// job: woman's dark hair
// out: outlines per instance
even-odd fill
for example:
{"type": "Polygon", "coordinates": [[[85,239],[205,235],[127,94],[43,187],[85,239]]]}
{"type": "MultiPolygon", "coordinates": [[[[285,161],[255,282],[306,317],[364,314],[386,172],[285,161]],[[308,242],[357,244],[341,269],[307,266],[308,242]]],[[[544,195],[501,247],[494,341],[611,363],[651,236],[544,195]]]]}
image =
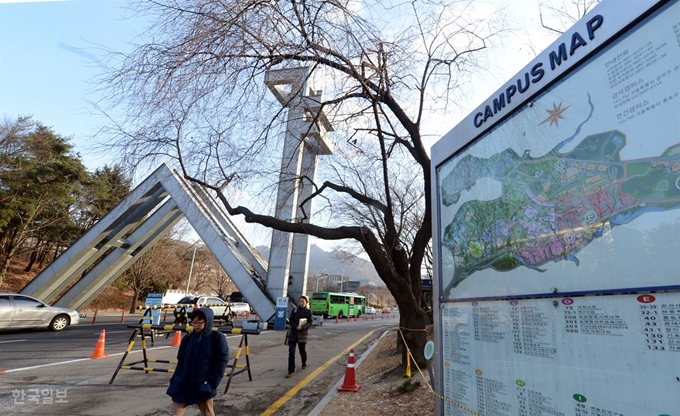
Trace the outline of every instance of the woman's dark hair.
{"type": "Polygon", "coordinates": [[[207,320],[205,314],[201,311],[197,309],[192,312],[190,318],[192,319],[190,320],[195,320],[197,318],[201,319],[205,321],[207,320]]]}

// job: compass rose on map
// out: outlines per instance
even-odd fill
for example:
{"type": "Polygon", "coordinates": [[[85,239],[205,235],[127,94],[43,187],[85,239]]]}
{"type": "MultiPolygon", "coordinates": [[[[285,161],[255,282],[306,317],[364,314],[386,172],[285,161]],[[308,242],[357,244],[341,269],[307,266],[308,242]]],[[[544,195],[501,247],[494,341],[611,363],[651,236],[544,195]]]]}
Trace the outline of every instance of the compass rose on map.
{"type": "Polygon", "coordinates": [[[564,119],[565,117],[561,114],[567,109],[571,106],[567,106],[562,109],[562,103],[561,101],[559,105],[552,104],[554,109],[545,111],[550,115],[546,119],[538,124],[541,125],[549,121],[551,127],[554,123],[556,127],[559,127],[559,119],[564,119]]]}

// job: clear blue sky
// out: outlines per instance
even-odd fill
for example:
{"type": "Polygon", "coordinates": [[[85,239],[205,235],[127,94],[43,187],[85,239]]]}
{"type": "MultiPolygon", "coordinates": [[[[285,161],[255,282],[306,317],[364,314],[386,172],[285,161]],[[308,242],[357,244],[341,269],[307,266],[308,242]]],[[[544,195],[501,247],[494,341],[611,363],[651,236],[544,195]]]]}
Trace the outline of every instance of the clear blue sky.
{"type": "MultiPolygon", "coordinates": [[[[128,0],[0,0],[0,119],[15,118],[20,115],[32,115],[35,120],[53,128],[56,133],[71,138],[76,151],[80,153],[87,168],[91,170],[115,162],[97,156],[88,144],[103,120],[91,110],[88,101],[96,101],[100,98],[94,91],[93,78],[104,71],[100,46],[121,51],[130,50],[128,44],[145,29],[144,20],[130,18],[131,12],[125,9],[128,0]]],[[[524,53],[517,57],[518,45],[507,50],[512,54],[512,66],[506,60],[498,71],[496,81],[487,77],[475,83],[475,97],[470,100],[469,110],[482,101],[518,70],[531,60],[532,56],[524,53]]],[[[517,16],[522,16],[524,22],[537,18],[537,13],[530,7],[539,0],[491,0],[495,7],[505,4],[517,16]]],[[[536,38],[547,38],[542,30],[536,38]]],[[[511,42],[522,42],[516,38],[511,42]]]]}
{"type": "Polygon", "coordinates": [[[118,50],[130,49],[126,44],[144,29],[143,21],[126,18],[131,13],[125,10],[126,0],[19,1],[13,0],[0,0],[0,119],[15,118],[20,115],[33,115],[33,119],[53,128],[56,133],[66,137],[72,137],[76,150],[82,155],[85,165],[92,170],[112,161],[99,160],[88,147],[88,140],[96,131],[102,120],[90,111],[87,100],[96,101],[100,97],[92,91],[97,87],[89,82],[103,70],[101,59],[103,55],[98,45],[118,50]]]}
{"type": "MultiPolygon", "coordinates": [[[[50,1],[24,0],[0,0],[0,120],[32,114],[33,119],[53,128],[56,133],[71,138],[76,152],[80,153],[87,168],[91,171],[116,161],[97,155],[90,146],[90,139],[105,121],[90,108],[89,101],[98,101],[100,97],[93,91],[98,87],[90,82],[104,71],[102,47],[120,51],[130,51],[129,44],[146,28],[145,20],[130,18],[131,12],[125,9],[129,0],[54,0],[50,1]]],[[[522,44],[526,38],[540,39],[546,47],[550,37],[541,29],[536,36],[527,36],[529,32],[521,31],[516,37],[508,40],[513,46],[501,50],[500,55],[507,51],[509,59],[498,58],[503,62],[492,81],[488,76],[473,82],[475,92],[467,108],[471,110],[489,96],[492,92],[529,62],[533,57],[522,44]]],[[[505,4],[526,23],[537,18],[537,12],[530,7],[537,5],[538,0],[490,0],[494,7],[505,4]]],[[[537,30],[534,20],[532,31],[537,30]]],[[[266,243],[258,240],[255,244],[266,243]]],[[[451,116],[446,122],[451,123],[451,116]]]]}

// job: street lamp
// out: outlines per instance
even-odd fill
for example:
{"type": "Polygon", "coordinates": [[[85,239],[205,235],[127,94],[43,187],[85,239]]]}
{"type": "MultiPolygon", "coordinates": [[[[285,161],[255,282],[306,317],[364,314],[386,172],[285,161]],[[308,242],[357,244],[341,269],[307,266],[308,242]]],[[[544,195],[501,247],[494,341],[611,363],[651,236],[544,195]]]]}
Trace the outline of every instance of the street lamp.
{"type": "Polygon", "coordinates": [[[340,288],[340,293],[343,293],[343,282],[344,270],[341,270],[340,288]]]}
{"type": "Polygon", "coordinates": [[[194,265],[195,257],[198,246],[197,243],[194,247],[191,264],[187,283],[185,292],[185,296],[188,296],[191,278],[194,265]]]}

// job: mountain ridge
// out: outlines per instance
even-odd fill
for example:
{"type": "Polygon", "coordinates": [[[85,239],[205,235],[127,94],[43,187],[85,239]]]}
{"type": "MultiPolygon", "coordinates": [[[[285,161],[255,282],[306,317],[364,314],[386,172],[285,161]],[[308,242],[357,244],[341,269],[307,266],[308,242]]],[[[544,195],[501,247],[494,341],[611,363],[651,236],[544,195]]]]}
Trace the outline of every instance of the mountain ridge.
{"type": "MultiPolygon", "coordinates": [[[[322,275],[341,276],[346,280],[359,281],[361,285],[385,286],[375,270],[373,264],[369,261],[341,250],[326,251],[322,248],[314,244],[310,244],[308,278],[311,279],[322,275]]],[[[268,260],[270,249],[266,246],[255,246],[264,258],[268,260]]]]}

